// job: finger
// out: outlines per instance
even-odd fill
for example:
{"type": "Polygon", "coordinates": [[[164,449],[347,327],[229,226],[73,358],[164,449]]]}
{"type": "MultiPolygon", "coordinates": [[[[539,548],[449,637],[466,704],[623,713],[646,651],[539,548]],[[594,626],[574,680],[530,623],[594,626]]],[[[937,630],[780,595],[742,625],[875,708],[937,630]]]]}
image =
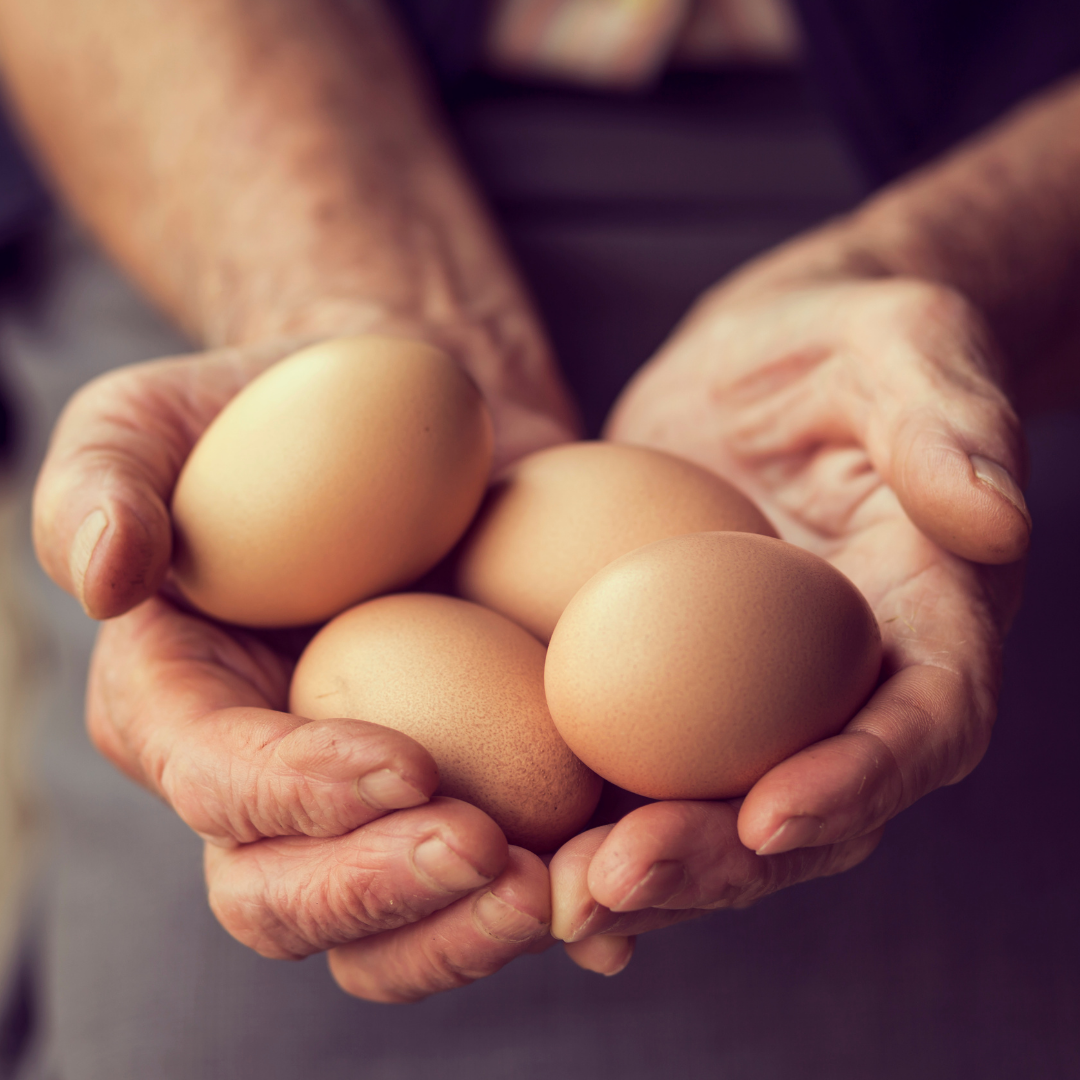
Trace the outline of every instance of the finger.
{"type": "Polygon", "coordinates": [[[936,410],[908,414],[896,428],[887,482],[892,486],[910,519],[924,534],[945,549],[973,561],[988,564],[1012,563],[1023,557],[1029,545],[1032,522],[1022,491],[1014,476],[1019,474],[1018,454],[1001,449],[992,457],[993,450],[982,445],[988,440],[970,436],[952,424],[936,410]],[[1012,466],[1001,463],[1001,458],[1013,460],[1012,466]]]}
{"type": "Polygon", "coordinates": [[[603,921],[608,913],[602,910],[588,888],[588,869],[593,857],[614,825],[605,825],[579,834],[563,845],[553,856],[549,865],[552,893],[552,918],[551,933],[554,938],[565,942],[577,940],[596,930],[598,923],[603,921]]]}
{"type": "Polygon", "coordinates": [[[981,698],[993,697],[990,689],[978,690],[958,674],[926,664],[903,669],[884,684],[842,733],[811,746],[773,768],[748,793],[740,811],[739,834],[747,848],[770,855],[810,845],[829,845],[873,831],[925,794],[967,775],[981,757],[991,736],[992,705],[981,698]]]}
{"type": "Polygon", "coordinates": [[[93,618],[110,618],[129,609],[158,590],[171,558],[171,529],[168,504],[180,468],[203,429],[227,401],[256,374],[288,352],[293,346],[277,344],[260,349],[222,350],[193,357],[163,360],[119,369],[89,383],[73,397],[59,419],[35,489],[33,539],[42,566],[59,585],[76,597],[93,618]]]}
{"type": "Polygon", "coordinates": [[[882,296],[886,312],[875,302],[860,310],[853,332],[859,346],[851,360],[856,365],[868,364],[866,353],[874,352],[872,389],[867,389],[870,404],[859,426],[874,466],[896,493],[906,513],[925,535],[947,550],[975,562],[1002,564],[1021,559],[1028,546],[1032,522],[1020,486],[1027,468],[1020,423],[1002,391],[992,382],[989,337],[971,307],[956,294],[937,287],[913,282],[902,288],[895,283],[882,296]]]}
{"type": "Polygon", "coordinates": [[[354,718],[308,721],[283,711],[291,665],[252,636],[239,636],[155,598],[102,627],[91,665],[87,704],[88,727],[95,746],[127,774],[166,800],[192,829],[213,843],[228,845],[274,836],[332,836],[344,834],[388,811],[419,805],[427,800],[439,785],[436,765],[426,750],[405,734],[354,718]]]}
{"type": "MultiPolygon", "coordinates": [[[[613,913],[638,912],[651,908],[707,910],[746,906],[775,891],[812,878],[839,873],[865,858],[876,843],[840,845],[795,853],[781,858],[764,858],[747,849],[739,840],[736,808],[725,802],[676,801],[655,803],[634,812],[615,825],[589,863],[587,883],[590,894],[613,913]]],[[[622,922],[617,932],[627,932],[622,922]]]]}
{"type": "Polygon", "coordinates": [[[489,889],[481,890],[413,924],[373,937],[369,937],[332,950],[329,956],[331,974],[346,993],[372,1001],[401,1003],[415,1001],[441,991],[465,985],[493,973],[546,937],[550,920],[550,898],[547,871],[538,856],[514,846],[509,849],[507,867],[489,889]]]}
{"type": "Polygon", "coordinates": [[[746,906],[775,891],[805,880],[842,872],[865,858],[876,846],[880,833],[834,846],[801,851],[777,857],[759,857],[739,843],[736,808],[726,802],[658,802],[634,811],[610,828],[593,830],[570,841],[552,860],[553,936],[574,943],[596,935],[631,936],[689,919],[709,910],[746,906]]]}
{"type": "Polygon", "coordinates": [[[579,941],[565,943],[564,948],[566,953],[574,963],[583,969],[607,976],[616,975],[626,968],[632,959],[636,938],[609,934],[602,934],[579,941]]]}
{"type": "Polygon", "coordinates": [[[438,798],[428,805],[386,816],[345,836],[323,840],[297,837],[265,840],[231,849],[206,845],[205,864],[211,908],[223,926],[242,943],[271,958],[295,958],[416,922],[490,882],[507,866],[507,843],[495,823],[477,808],[457,800],[438,798]]]}

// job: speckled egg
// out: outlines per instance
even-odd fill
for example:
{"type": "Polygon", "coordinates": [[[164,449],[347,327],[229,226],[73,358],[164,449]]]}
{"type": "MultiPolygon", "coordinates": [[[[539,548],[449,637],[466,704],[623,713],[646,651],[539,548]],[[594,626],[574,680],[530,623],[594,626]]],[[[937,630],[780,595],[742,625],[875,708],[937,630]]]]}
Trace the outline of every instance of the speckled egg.
{"type": "Polygon", "coordinates": [[[538,852],[552,851],[583,827],[599,800],[601,781],[574,756],[554,727],[543,695],[544,647],[524,630],[498,614],[457,598],[415,592],[370,600],[338,616],[317,634],[301,657],[292,682],[290,708],[295,714],[313,719],[344,717],[366,720],[402,731],[422,744],[435,757],[440,777],[439,793],[469,801],[490,814],[511,842],[538,852]]]}
{"type": "Polygon", "coordinates": [[[300,625],[322,621],[362,599],[409,584],[444,556],[466,529],[484,495],[492,460],[492,425],[479,391],[457,364],[440,350],[416,341],[369,337],[328,341],[300,351],[269,368],[229,402],[202,435],[183,468],[172,501],[175,536],[173,575],[180,592],[195,606],[215,618],[255,627],[300,625]]]}
{"type": "Polygon", "coordinates": [[[517,462],[493,487],[462,547],[456,570],[456,591],[465,597],[503,613],[546,643],[569,600],[592,575],[616,558],[653,541],[681,534],[717,530],[735,530],[775,536],[774,528],[752,502],[725,480],[694,464],[659,450],[607,442],[578,442],[539,451],[517,462]]]}
{"type": "Polygon", "coordinates": [[[881,638],[875,618],[861,593],[845,576],[820,557],[772,537],[734,532],[708,532],[661,540],[622,557],[596,574],[573,598],[558,623],[548,649],[545,678],[548,705],[559,732],[579,758],[605,779],[638,794],[659,799],[717,799],[743,795],[766,771],[800,749],[841,730],[873,691],[881,660],[881,638]]]}

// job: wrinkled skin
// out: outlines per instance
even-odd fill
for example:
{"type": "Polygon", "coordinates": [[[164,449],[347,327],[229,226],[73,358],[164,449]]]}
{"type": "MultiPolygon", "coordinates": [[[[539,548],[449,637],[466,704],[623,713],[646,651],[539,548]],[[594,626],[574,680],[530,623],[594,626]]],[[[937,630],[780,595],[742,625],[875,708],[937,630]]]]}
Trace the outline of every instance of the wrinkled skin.
{"type": "MultiPolygon", "coordinates": [[[[123,771],[161,797],[206,841],[205,866],[211,906],[229,933],[267,957],[296,958],[329,949],[332,974],[346,990],[377,1001],[410,1001],[491,973],[521,952],[549,941],[550,893],[546,868],[534,854],[508,845],[499,828],[481,810],[457,800],[431,797],[439,782],[436,765],[421,745],[400,733],[358,720],[307,722],[286,712],[289,679],[306,632],[255,633],[215,623],[182,608],[166,580],[171,538],[167,502],[181,465],[204,426],[249,379],[296,346],[293,342],[223,350],[118,369],[89,384],[73,398],[58,424],[35,497],[35,538],[42,563],[95,614],[118,615],[103,623],[91,665],[87,720],[94,744],[123,771]],[[109,522],[87,561],[77,536],[81,520],[99,508],[109,522]]],[[[511,431],[517,449],[499,448],[501,455],[521,453],[571,436],[565,421],[539,410],[511,431]]],[[[502,413],[528,412],[515,403],[502,413]]]]}
{"type": "Polygon", "coordinates": [[[868,594],[886,635],[885,681],[844,732],[780,763],[740,803],[659,803],[639,807],[570,841],[549,864],[512,848],[480,810],[430,796],[438,783],[432,759],[407,737],[344,720],[305,725],[282,711],[295,644],[212,624],[177,607],[162,587],[170,558],[169,496],[181,463],[205,425],[250,377],[294,346],[279,339],[371,332],[415,336],[447,349],[476,380],[492,410],[500,463],[575,435],[572,411],[539,323],[384,4],[158,0],[0,2],[0,53],[7,92],[57,189],[140,288],[200,342],[238,347],[116,371],[81,391],[60,420],[37,490],[34,534],[42,564],[103,626],[91,673],[89,725],[96,744],[124,771],[166,800],[205,840],[212,907],[234,936],[272,957],[330,950],[331,971],[348,992],[377,1000],[409,1001],[483,975],[558,935],[579,965],[610,974],[629,961],[634,934],[856,864],[871,851],[886,820],[925,793],[966,775],[984,751],[994,715],[1002,635],[1014,605],[1029,526],[1018,487],[1025,473],[1016,420],[999,389],[988,324],[1011,355],[1043,353],[1057,338],[1078,341],[1080,82],[1061,82],[950,155],[880,191],[859,210],[762,259],[706,296],[624,394],[610,421],[609,436],[677,451],[730,477],[760,503],[785,538],[827,556],[868,594]]]}
{"type": "Polygon", "coordinates": [[[816,278],[775,283],[754,268],[706,296],[622,395],[609,420],[607,436],[680,454],[723,475],[751,495],[787,539],[824,557],[854,581],[870,601],[883,631],[885,658],[879,688],[840,734],[815,744],[775,767],[737,803],[673,802],[651,804],[569,841],[553,860],[554,930],[581,964],[608,971],[628,961],[634,935],[718,908],[744,906],[781,887],[851,868],[874,850],[886,821],[925,794],[966,777],[986,751],[995,714],[1003,635],[1019,601],[1020,565],[1031,527],[1018,488],[980,458],[1023,478],[1024,454],[1018,421],[997,383],[986,329],[973,309],[952,291],[919,281],[816,278]],[[976,476],[970,455],[991,482],[976,476]]]}
{"type": "MultiPolygon", "coordinates": [[[[357,721],[302,722],[284,712],[296,643],[214,625],[158,595],[104,625],[91,672],[89,723],[95,742],[119,767],[163,797],[207,842],[206,869],[212,907],[233,936],[268,956],[294,957],[330,948],[332,971],[346,990],[378,1000],[411,1000],[488,973],[523,951],[545,945],[549,927],[582,966],[611,974],[629,961],[633,935],[721,907],[746,905],[783,886],[848,869],[870,854],[889,818],[929,790],[967,775],[985,749],[993,718],[1002,636],[1019,587],[1016,567],[976,565],[927,538],[911,517],[946,544],[993,561],[1017,557],[1027,544],[1027,520],[966,464],[973,452],[1024,475],[1016,420],[992,378],[983,327],[968,306],[947,290],[907,281],[830,281],[777,289],[737,280],[707,296],[627,390],[610,418],[609,436],[678,452],[727,476],[758,501],[785,538],[820,553],[857,582],[880,617],[886,644],[886,680],[846,730],[772,769],[741,803],[653,803],[571,840],[551,861],[553,911],[541,860],[507,845],[492,821],[465,803],[429,798],[438,783],[433,761],[408,737],[357,721]],[[445,841],[439,881],[411,853],[433,836],[445,841]],[[500,899],[496,930],[480,923],[476,905],[489,894],[500,899]],[[362,794],[358,777],[399,777],[401,784],[362,794]]],[[[125,585],[119,565],[149,565],[121,602],[136,600],[167,561],[144,538],[166,519],[164,497],[201,427],[252,374],[287,349],[283,346],[165,361],[113,373],[82,391],[61,421],[39,488],[39,545],[62,555],[56,506],[72,507],[74,491],[113,495],[109,544],[92,558],[81,588],[110,598],[125,585]]]]}

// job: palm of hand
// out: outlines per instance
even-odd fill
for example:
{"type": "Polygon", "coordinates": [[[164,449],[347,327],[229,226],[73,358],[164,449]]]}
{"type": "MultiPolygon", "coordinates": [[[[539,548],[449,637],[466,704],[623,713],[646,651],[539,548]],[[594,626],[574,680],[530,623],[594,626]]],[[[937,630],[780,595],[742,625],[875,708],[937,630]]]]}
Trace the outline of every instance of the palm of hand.
{"type": "Polygon", "coordinates": [[[956,295],[930,285],[895,281],[829,282],[773,292],[728,287],[706,297],[624,392],[609,419],[607,436],[680,454],[724,476],[754,499],[786,539],[827,558],[864,592],[880,622],[886,649],[882,681],[869,702],[839,735],[808,748],[769,771],[740,804],[658,804],[634,811],[613,827],[571,842],[553,863],[556,931],[576,942],[586,967],[608,963],[598,945],[589,956],[587,934],[630,935],[712,907],[744,904],[788,883],[838,871],[869,854],[885,821],[930,790],[964,777],[985,751],[994,714],[1002,634],[1018,598],[1019,566],[979,566],[1018,558],[1026,545],[1028,523],[1001,489],[1010,489],[993,464],[1017,474],[1022,460],[1017,421],[990,375],[979,320],[956,295]],[[595,901],[621,914],[589,915],[595,901]]]}
{"type": "MultiPolygon", "coordinates": [[[[968,468],[956,438],[971,433],[1001,444],[1016,444],[1015,420],[975,349],[968,313],[919,287],[847,283],[825,286],[716,311],[700,311],[624,393],[609,422],[609,437],[657,446],[688,458],[726,477],[754,499],[786,539],[829,560],[858,584],[877,614],[888,644],[890,671],[921,662],[953,670],[969,667],[963,648],[973,637],[996,648],[1016,595],[1015,571],[989,571],[957,556],[917,528],[892,483],[898,482],[922,519],[940,508],[930,489],[939,478],[934,466],[968,468]],[[965,347],[962,359],[945,351],[961,337],[965,347]]],[[[992,535],[986,530],[984,560],[997,562],[992,535]]]]}
{"type": "MultiPolygon", "coordinates": [[[[334,976],[353,993],[382,1000],[409,1000],[489,974],[545,935],[549,906],[546,870],[533,854],[511,847],[488,815],[461,801],[431,797],[438,783],[436,766],[422,746],[398,732],[359,720],[307,721],[284,712],[297,644],[214,623],[172,604],[168,585],[155,596],[169,565],[171,532],[167,504],[180,467],[207,422],[252,378],[300,343],[286,342],[229,349],[119,369],[85,387],[70,403],[58,426],[36,490],[36,540],[43,565],[96,616],[106,617],[92,661],[87,720],[95,743],[121,770],[162,797],[207,841],[205,863],[211,903],[220,920],[238,939],[268,956],[295,957],[330,948],[334,976]],[[446,946],[431,952],[433,937],[446,946]]],[[[552,441],[557,423],[529,427],[528,437],[552,441]]]]}

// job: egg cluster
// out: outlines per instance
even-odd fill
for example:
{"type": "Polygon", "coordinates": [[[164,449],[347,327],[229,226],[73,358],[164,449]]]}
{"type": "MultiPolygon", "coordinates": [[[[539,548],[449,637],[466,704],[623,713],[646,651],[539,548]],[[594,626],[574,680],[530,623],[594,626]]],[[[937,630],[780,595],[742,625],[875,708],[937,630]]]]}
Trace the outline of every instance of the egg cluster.
{"type": "Polygon", "coordinates": [[[492,457],[492,425],[479,392],[459,367],[439,350],[417,342],[369,337],[330,341],[301,351],[271,367],[236,396],[207,429],[186,462],[173,496],[175,585],[194,606],[216,618],[250,627],[322,625],[300,658],[291,685],[290,710],[309,719],[355,717],[401,730],[425,746],[439,765],[440,793],[470,801],[492,815],[512,843],[547,852],[584,827],[597,805],[602,778],[651,799],[738,797],[778,761],[843,727],[874,688],[882,655],[878,626],[860,592],[828,562],[778,539],[771,525],[750,501],[719,477],[685,460],[641,447],[592,442],[562,445],[526,456],[487,489],[492,457]],[[444,559],[456,593],[402,592],[444,559]]]}

